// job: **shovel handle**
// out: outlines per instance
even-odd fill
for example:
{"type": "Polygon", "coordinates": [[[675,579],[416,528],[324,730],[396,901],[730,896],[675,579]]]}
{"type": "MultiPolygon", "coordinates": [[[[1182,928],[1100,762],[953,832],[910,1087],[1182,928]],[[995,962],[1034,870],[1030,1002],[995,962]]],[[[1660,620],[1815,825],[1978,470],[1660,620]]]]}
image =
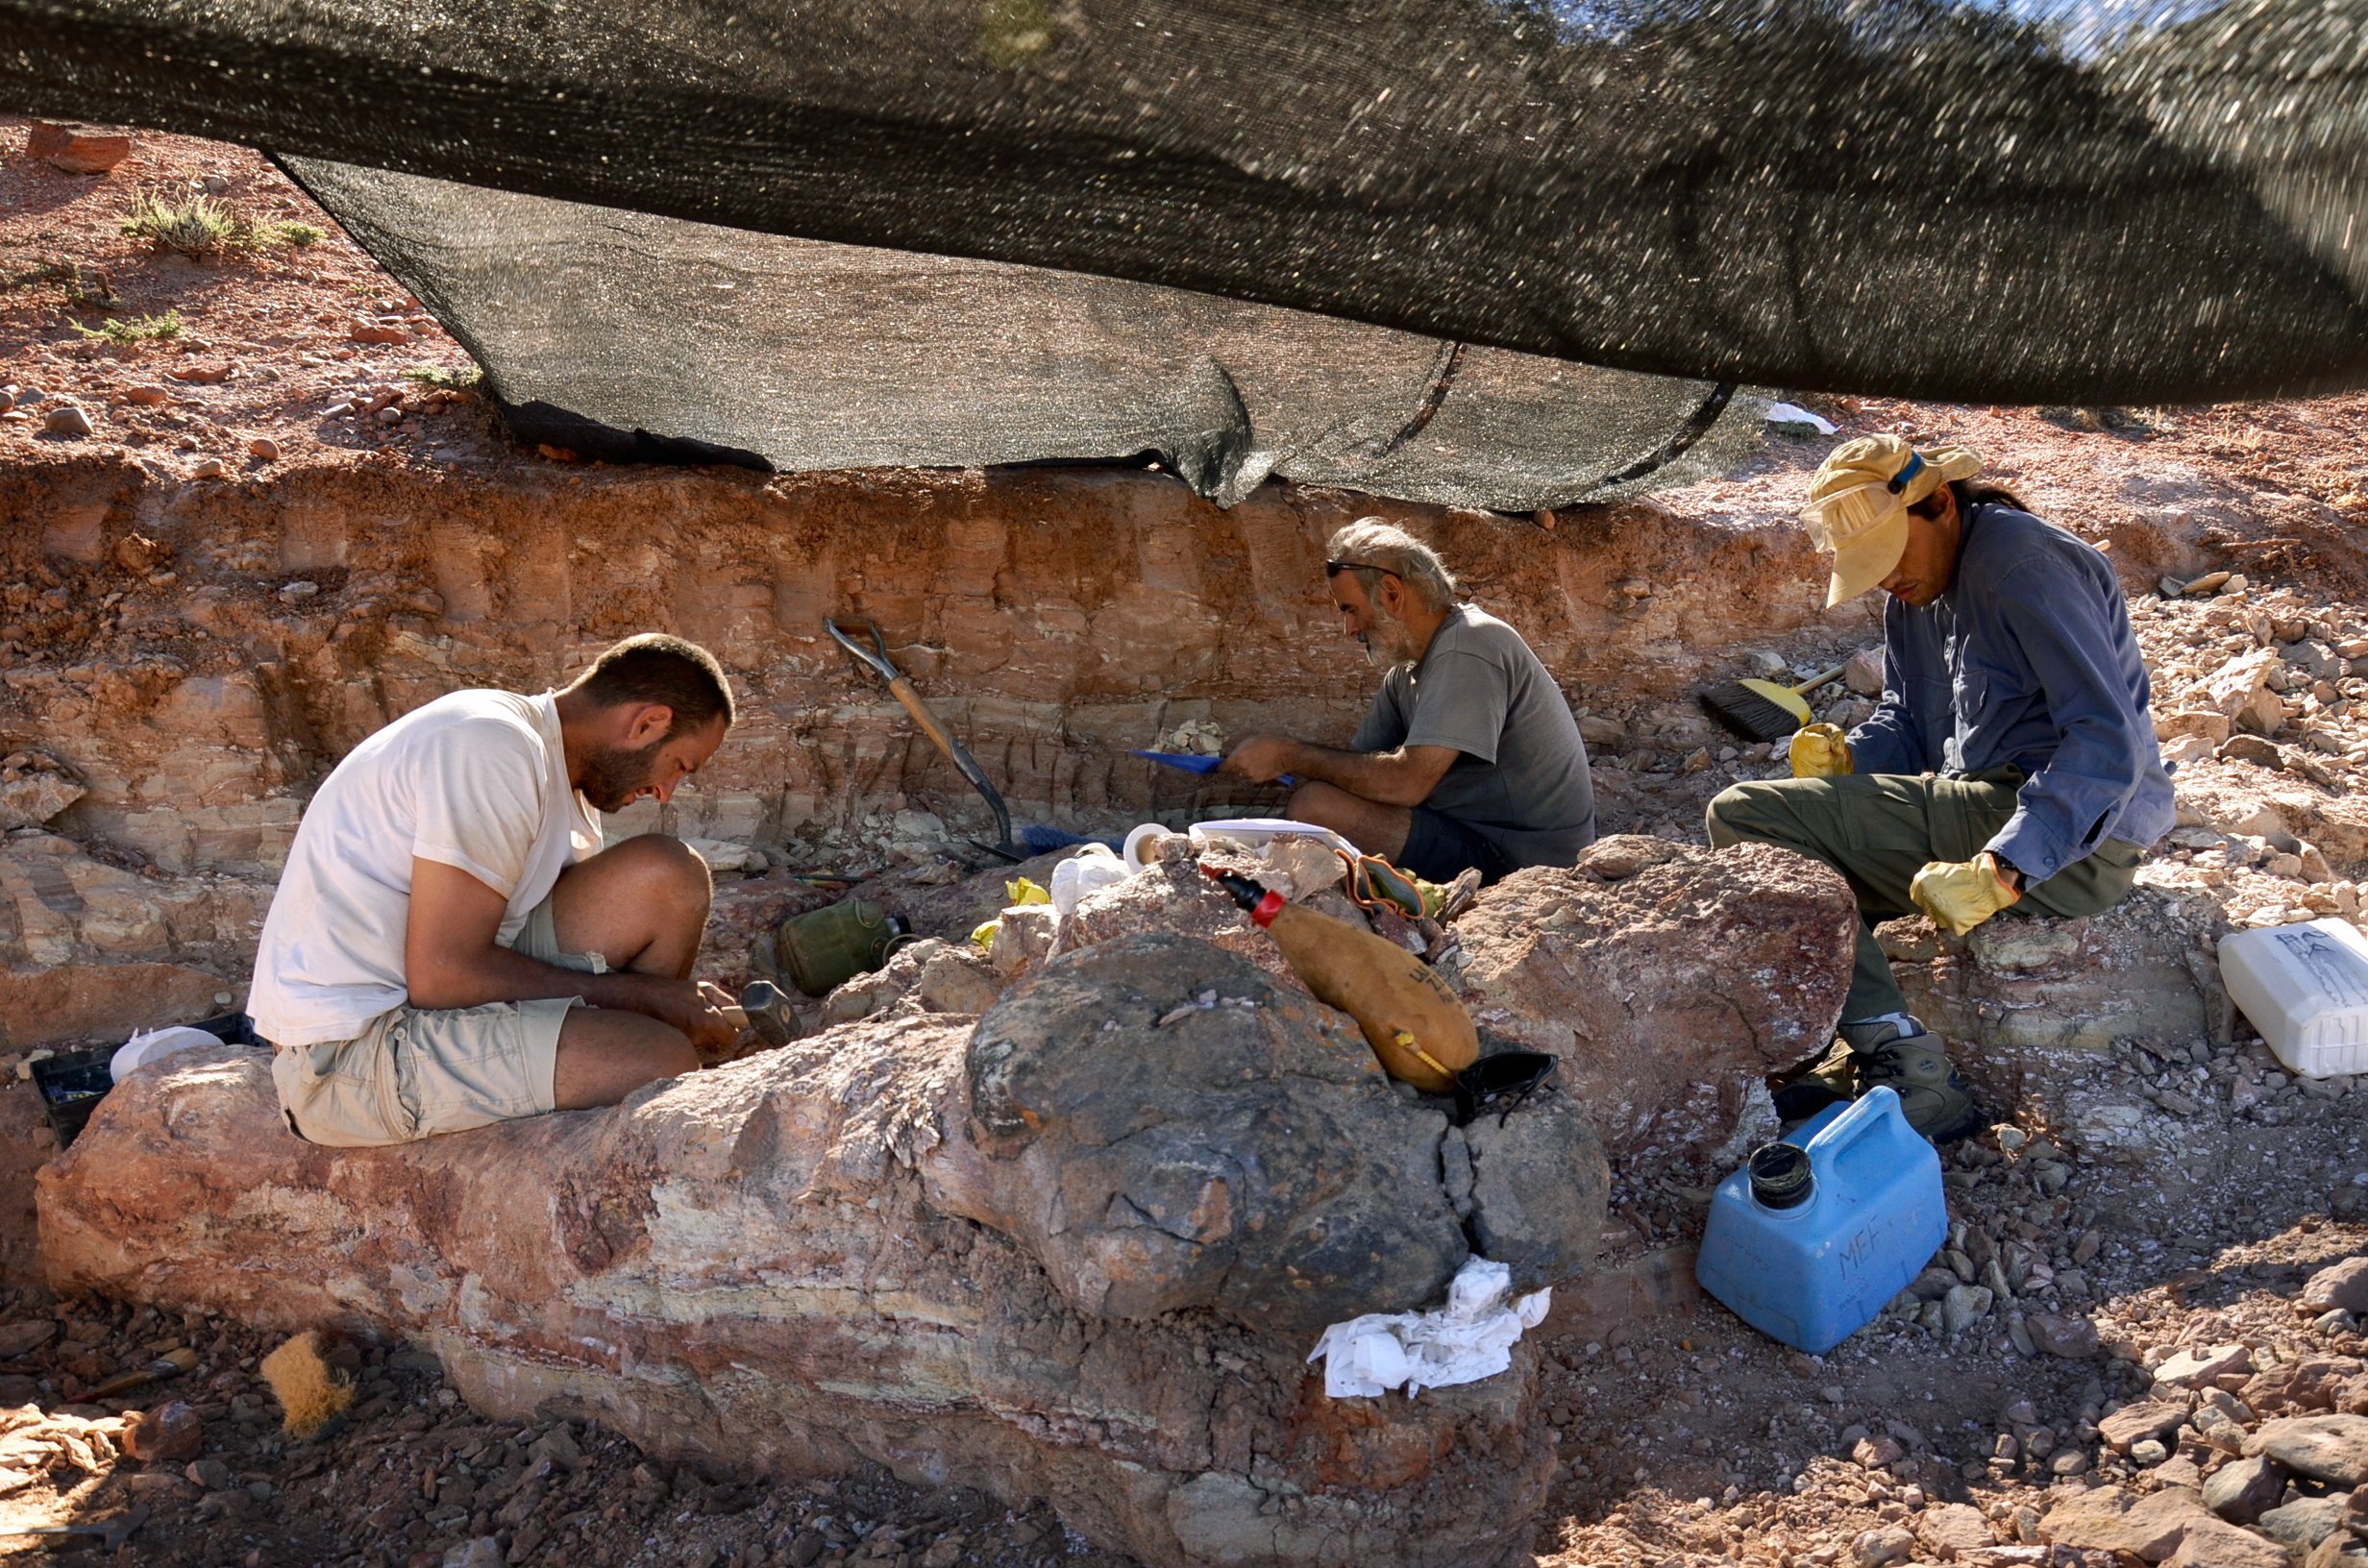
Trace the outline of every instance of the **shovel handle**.
{"type": "Polygon", "coordinates": [[[827,618],[823,622],[829,635],[886,682],[890,692],[932,742],[988,804],[997,821],[999,838],[996,852],[1022,859],[1013,840],[1008,811],[999,793],[965,747],[935,716],[889,657],[884,640],[876,624],[871,626],[874,648],[867,649],[839,627],[835,621],[827,618]]]}
{"type": "Polygon", "coordinates": [[[928,708],[904,675],[900,674],[887,682],[891,693],[933,743],[990,806],[996,819],[1000,845],[1007,847],[1013,843],[1008,810],[998,792],[964,747],[928,708]]]}

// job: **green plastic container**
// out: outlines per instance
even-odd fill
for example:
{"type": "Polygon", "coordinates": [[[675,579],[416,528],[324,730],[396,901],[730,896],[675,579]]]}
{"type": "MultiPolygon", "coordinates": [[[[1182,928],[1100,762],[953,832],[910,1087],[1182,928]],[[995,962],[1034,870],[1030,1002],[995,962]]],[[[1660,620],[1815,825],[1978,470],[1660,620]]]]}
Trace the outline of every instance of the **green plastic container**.
{"type": "Polygon", "coordinates": [[[900,945],[911,940],[906,921],[862,899],[850,898],[828,907],[794,917],[784,922],[776,939],[779,966],[799,991],[809,997],[821,997],[854,975],[878,969],[900,945]]]}

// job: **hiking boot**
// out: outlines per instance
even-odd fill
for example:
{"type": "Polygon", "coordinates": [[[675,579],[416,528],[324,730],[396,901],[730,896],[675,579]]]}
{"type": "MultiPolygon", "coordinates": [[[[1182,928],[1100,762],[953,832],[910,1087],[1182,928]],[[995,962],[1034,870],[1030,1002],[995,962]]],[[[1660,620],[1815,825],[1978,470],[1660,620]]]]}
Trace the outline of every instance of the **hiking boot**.
{"type": "Polygon", "coordinates": [[[1967,1086],[1951,1066],[1939,1038],[1926,1031],[1920,1021],[1904,1014],[1842,1027],[1856,1068],[1856,1089],[1860,1095],[1876,1087],[1889,1087],[1899,1095],[1907,1121],[1936,1146],[1966,1137],[1979,1127],[1980,1119],[1967,1086]]]}

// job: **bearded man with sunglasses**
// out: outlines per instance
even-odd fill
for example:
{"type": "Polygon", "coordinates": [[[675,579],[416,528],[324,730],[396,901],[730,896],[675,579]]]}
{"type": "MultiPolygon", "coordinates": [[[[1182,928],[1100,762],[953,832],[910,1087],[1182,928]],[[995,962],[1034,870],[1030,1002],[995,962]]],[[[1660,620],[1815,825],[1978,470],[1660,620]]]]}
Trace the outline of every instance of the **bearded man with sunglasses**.
{"type": "Polygon", "coordinates": [[[1345,750],[1266,734],[1243,740],[1224,760],[1224,770],[1258,783],[1296,775],[1289,816],[1337,831],[1360,848],[1431,882],[1449,883],[1470,871],[1489,883],[1522,866],[1571,865],[1596,835],[1589,758],[1567,701],[1549,673],[1513,627],[1456,598],[1456,583],[1433,551],[1403,528],[1370,516],[1338,530],[1329,541],[1325,576],[1346,630],[1387,673],[1369,713],[1345,750]]]}
{"type": "Polygon", "coordinates": [[[1816,471],[1803,523],[1833,558],[1828,606],[1884,588],[1885,688],[1877,712],[1844,737],[1831,723],[1807,726],[1791,742],[1792,778],[1735,785],[1710,803],[1707,830],[1714,847],[1753,839],[1792,848],[1830,864],[1850,881],[1862,913],[1854,976],[1838,1027],[1844,1053],[1778,1100],[1788,1114],[1808,1114],[1832,1093],[1893,1087],[1912,1124],[1936,1143],[1970,1133],[1981,1120],[1940,1041],[1913,1017],[1871,932],[1877,920],[1920,910],[1960,937],[2010,905],[2069,917],[2100,913],[2126,897],[2145,851],[2174,824],[2173,793],[2149,717],[2150,686],[2115,572],[2096,549],[2031,515],[2010,492],[1968,484],[1982,462],[1961,448],[1923,452],[1887,433],[1844,443],[1816,471]]]}

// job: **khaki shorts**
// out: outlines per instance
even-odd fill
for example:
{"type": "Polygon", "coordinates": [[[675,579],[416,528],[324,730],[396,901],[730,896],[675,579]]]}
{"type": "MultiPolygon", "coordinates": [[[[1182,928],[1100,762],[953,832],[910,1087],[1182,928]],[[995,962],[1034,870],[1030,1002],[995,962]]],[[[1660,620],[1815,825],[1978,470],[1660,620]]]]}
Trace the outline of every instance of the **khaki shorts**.
{"type": "MultiPolygon", "coordinates": [[[[349,1148],[393,1144],[555,1110],[555,1055],[566,1012],[583,999],[564,996],[443,1011],[400,1007],[379,1017],[355,1040],[276,1049],[272,1077],[291,1130],[313,1143],[349,1148]]],[[[548,897],[532,911],[511,948],[557,968],[594,973],[607,971],[600,955],[561,953],[557,947],[552,904],[548,897]]]]}

